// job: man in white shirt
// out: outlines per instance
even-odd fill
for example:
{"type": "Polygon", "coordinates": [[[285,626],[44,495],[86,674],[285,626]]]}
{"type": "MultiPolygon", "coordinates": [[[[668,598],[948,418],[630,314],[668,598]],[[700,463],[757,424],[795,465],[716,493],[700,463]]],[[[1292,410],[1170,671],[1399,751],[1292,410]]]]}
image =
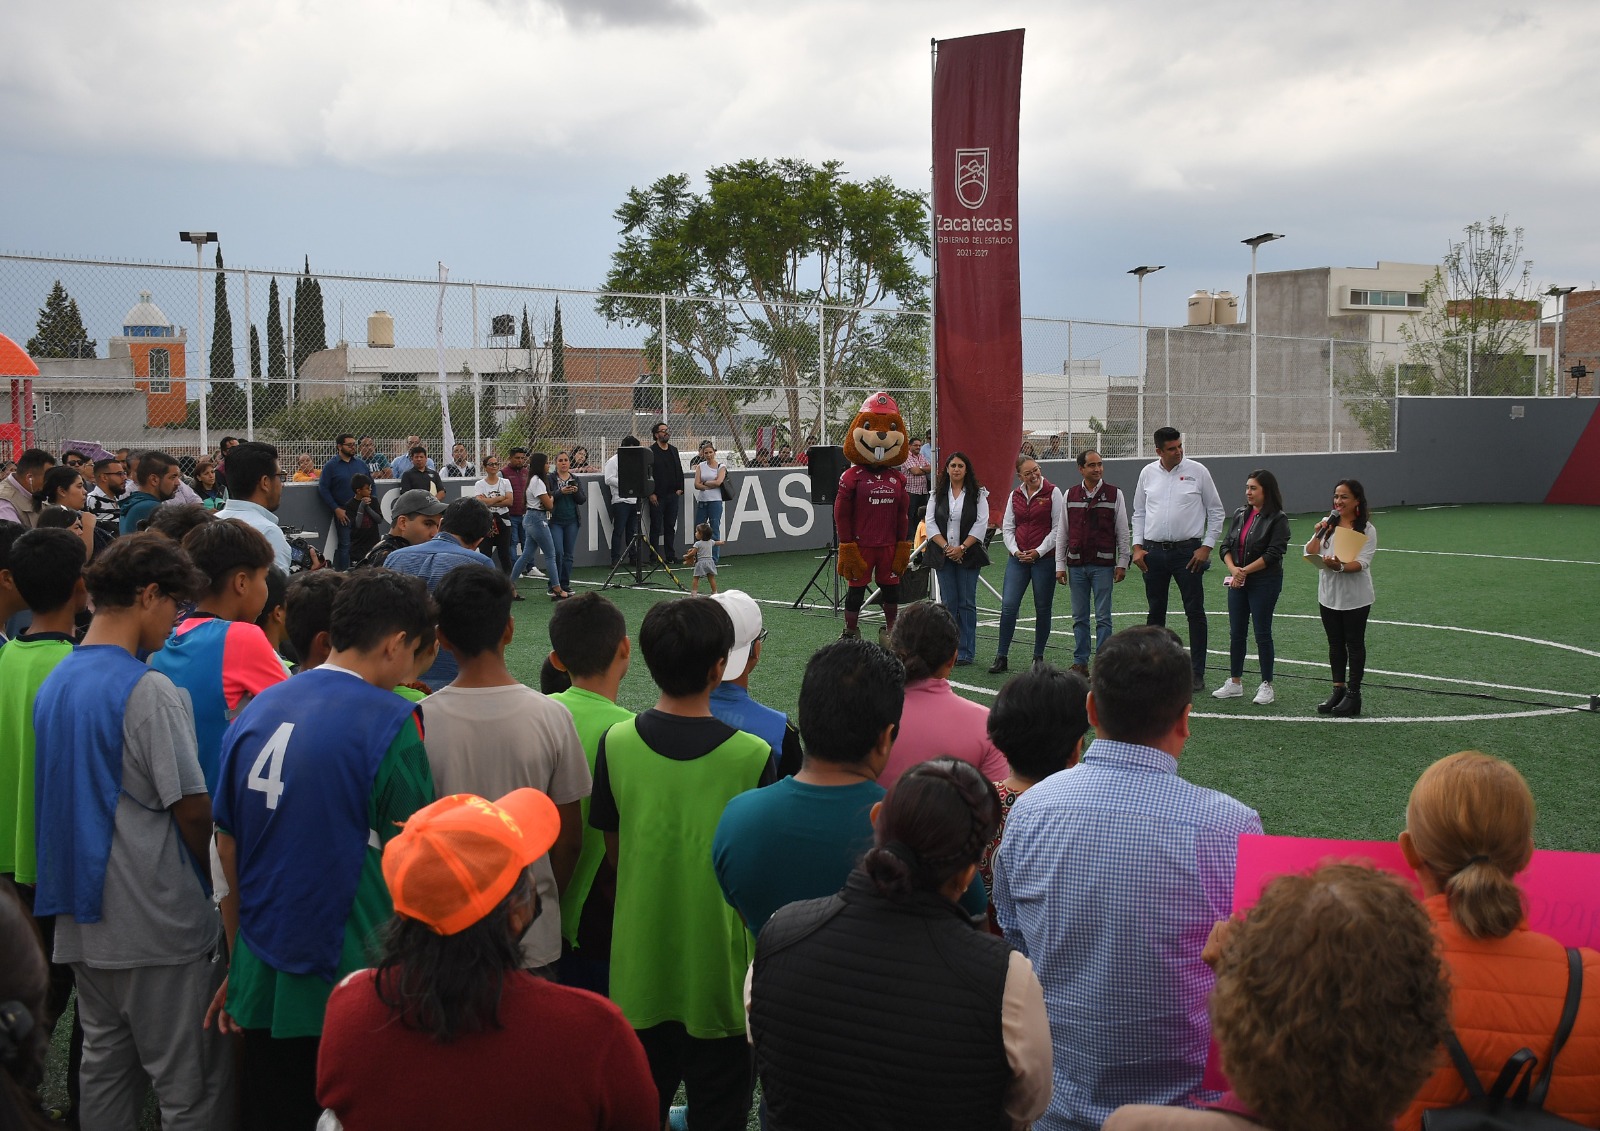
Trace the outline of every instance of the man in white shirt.
{"type": "Polygon", "coordinates": [[[283,490],[277,448],[263,442],[247,442],[236,445],[228,453],[226,469],[229,498],[219,514],[220,518],[240,521],[260,531],[273,548],[276,567],[286,575],[290,575],[292,561],[289,543],[280,526],[275,513],[280,503],[283,490]]]}
{"type": "MultiPolygon", "coordinates": [[[[637,496],[630,497],[622,494],[619,487],[618,457],[615,452],[606,460],[603,469],[603,478],[610,491],[611,501],[612,534],[610,548],[610,565],[616,566],[633,537],[639,532],[639,508],[637,496]]],[[[620,441],[619,447],[640,447],[640,441],[630,434],[620,441]]],[[[639,551],[635,550],[630,558],[636,558],[639,551]]]]}
{"type": "Polygon", "coordinates": [[[1177,581],[1189,630],[1189,647],[1196,691],[1203,687],[1208,637],[1204,601],[1203,573],[1209,568],[1212,549],[1220,536],[1224,517],[1223,504],[1206,467],[1185,457],[1181,435],[1176,428],[1164,427],[1153,433],[1158,459],[1142,469],[1134,497],[1132,528],[1132,563],[1144,574],[1148,606],[1147,624],[1165,626],[1170,582],[1177,581]]]}

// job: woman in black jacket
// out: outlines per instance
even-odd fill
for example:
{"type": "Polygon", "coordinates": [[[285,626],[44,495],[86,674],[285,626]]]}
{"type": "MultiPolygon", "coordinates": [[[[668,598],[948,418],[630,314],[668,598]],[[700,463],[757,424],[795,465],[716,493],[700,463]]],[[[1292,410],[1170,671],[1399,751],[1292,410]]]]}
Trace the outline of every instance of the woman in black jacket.
{"type": "Polygon", "coordinates": [[[980,856],[997,827],[999,804],[994,787],[965,762],[942,758],[918,764],[901,777],[874,811],[875,843],[832,898],[789,903],[770,918],[759,935],[748,997],[750,1031],[771,1131],[1009,1131],[1042,1115],[1050,1099],[1052,1052],[1042,990],[1028,960],[1005,941],[976,928],[956,901],[972,880],[980,856]]]}
{"type": "Polygon", "coordinates": [[[1219,699],[1240,698],[1244,693],[1242,684],[1248,628],[1253,620],[1262,681],[1252,702],[1260,706],[1273,703],[1274,647],[1272,633],[1272,616],[1283,585],[1282,561],[1291,535],[1279,485],[1272,472],[1261,469],[1252,472],[1246,480],[1246,505],[1234,511],[1220,545],[1222,561],[1227,569],[1228,605],[1230,624],[1230,678],[1212,694],[1219,699]]]}

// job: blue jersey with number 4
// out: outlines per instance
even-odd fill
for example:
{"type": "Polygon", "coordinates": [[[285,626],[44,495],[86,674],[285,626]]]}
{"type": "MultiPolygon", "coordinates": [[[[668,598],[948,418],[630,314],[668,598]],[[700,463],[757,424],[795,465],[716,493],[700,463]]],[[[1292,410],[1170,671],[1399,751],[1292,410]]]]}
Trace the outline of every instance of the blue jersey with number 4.
{"type": "Polygon", "coordinates": [[[291,974],[314,974],[333,981],[365,851],[377,839],[367,822],[369,794],[385,753],[415,710],[412,703],[345,671],[314,669],[264,691],[246,707],[225,735],[214,807],[215,821],[236,840],[240,930],[253,952],[274,969],[291,974]]]}

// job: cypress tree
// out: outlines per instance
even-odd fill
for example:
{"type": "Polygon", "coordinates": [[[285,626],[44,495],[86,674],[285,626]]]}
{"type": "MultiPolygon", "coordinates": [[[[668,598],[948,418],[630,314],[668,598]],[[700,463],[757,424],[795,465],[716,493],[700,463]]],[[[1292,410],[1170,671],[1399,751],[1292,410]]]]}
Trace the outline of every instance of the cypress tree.
{"type": "Polygon", "coordinates": [[[249,330],[250,353],[250,380],[259,381],[262,377],[262,356],[259,335],[256,326],[252,323],[249,330]]]}
{"type": "Polygon", "coordinates": [[[229,309],[223,260],[219,246],[216,252],[215,264],[216,268],[214,312],[210,353],[210,377],[212,381],[232,381],[235,376],[231,314],[229,309]]]}
{"type": "Polygon", "coordinates": [[[570,411],[570,396],[564,372],[564,345],[560,302],[558,297],[555,304],[551,346],[551,404],[555,413],[564,414],[570,411]]]}
{"type": "Polygon", "coordinates": [[[278,282],[274,276],[269,287],[269,306],[267,332],[267,367],[266,374],[269,381],[282,381],[287,375],[285,352],[284,329],[281,315],[278,282]]]}

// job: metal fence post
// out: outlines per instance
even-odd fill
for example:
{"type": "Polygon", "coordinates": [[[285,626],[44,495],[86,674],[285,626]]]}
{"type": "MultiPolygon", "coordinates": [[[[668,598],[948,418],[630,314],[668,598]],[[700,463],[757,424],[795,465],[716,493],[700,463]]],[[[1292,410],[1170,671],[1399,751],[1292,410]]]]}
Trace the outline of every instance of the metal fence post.
{"type": "Polygon", "coordinates": [[[1165,383],[1165,417],[1164,424],[1170,425],[1172,419],[1171,390],[1171,376],[1170,328],[1164,328],[1165,383]]]}
{"type": "Polygon", "coordinates": [[[665,424],[669,418],[668,389],[668,375],[667,297],[664,292],[660,297],[660,318],[659,337],[660,341],[659,362],[661,373],[661,382],[662,400],[660,420],[665,424]]]}
{"type": "MultiPolygon", "coordinates": [[[[820,438],[827,430],[827,375],[825,349],[825,306],[819,303],[817,307],[818,321],[818,372],[820,391],[820,401],[817,433],[820,438]]],[[[798,452],[803,441],[803,437],[791,437],[792,448],[798,452]]]]}
{"type": "Polygon", "coordinates": [[[247,350],[245,390],[246,396],[246,440],[254,441],[254,404],[253,397],[256,375],[250,367],[254,359],[254,354],[248,351],[248,345],[253,327],[250,298],[250,278],[249,271],[242,271],[247,350]]]}
{"type": "Polygon", "coordinates": [[[1468,332],[1468,348],[1466,370],[1466,395],[1470,398],[1473,394],[1473,378],[1475,343],[1475,332],[1468,332]]]}
{"type": "Polygon", "coordinates": [[[484,452],[483,443],[481,412],[483,383],[481,373],[474,369],[473,376],[473,403],[474,435],[473,462],[480,464],[480,470],[484,452]]]}
{"type": "Polygon", "coordinates": [[[1334,430],[1335,398],[1335,340],[1331,337],[1329,341],[1328,398],[1328,451],[1332,450],[1334,430]]]}

